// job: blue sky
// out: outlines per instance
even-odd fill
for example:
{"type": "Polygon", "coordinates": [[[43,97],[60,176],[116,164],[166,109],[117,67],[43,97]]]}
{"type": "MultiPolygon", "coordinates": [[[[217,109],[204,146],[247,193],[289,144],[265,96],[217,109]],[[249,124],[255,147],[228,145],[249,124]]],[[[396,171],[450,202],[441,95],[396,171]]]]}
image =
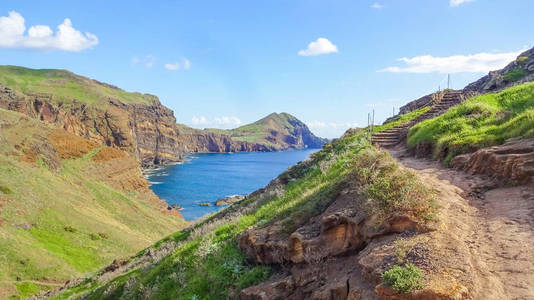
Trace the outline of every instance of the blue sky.
{"type": "Polygon", "coordinates": [[[445,85],[447,73],[452,73],[452,88],[460,88],[509,60],[519,51],[533,45],[534,0],[449,0],[317,1],[311,0],[217,1],[39,1],[3,0],[0,5],[0,63],[35,68],[60,68],[116,85],[126,90],[157,94],[163,104],[173,109],[178,121],[196,127],[232,127],[254,121],[272,112],[288,112],[308,123],[315,133],[329,138],[338,136],[349,126],[366,125],[368,112],[375,108],[377,123],[392,113],[392,109],[445,85]]]}

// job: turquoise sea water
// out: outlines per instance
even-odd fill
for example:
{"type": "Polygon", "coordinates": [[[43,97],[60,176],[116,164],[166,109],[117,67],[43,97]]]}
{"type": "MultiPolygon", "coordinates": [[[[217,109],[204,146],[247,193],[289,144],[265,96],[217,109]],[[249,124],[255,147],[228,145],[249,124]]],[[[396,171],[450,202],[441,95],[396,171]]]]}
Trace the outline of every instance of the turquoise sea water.
{"type": "Polygon", "coordinates": [[[186,220],[193,220],[221,208],[213,206],[209,207],[199,206],[199,203],[206,202],[212,203],[218,199],[233,195],[244,195],[263,187],[289,167],[306,158],[319,149],[305,149],[292,151],[276,152],[269,152],[206,154],[193,154],[186,162],[151,171],[148,179],[151,183],[151,188],[158,196],[169,204],[177,204],[184,209],[180,210],[186,220]]]}

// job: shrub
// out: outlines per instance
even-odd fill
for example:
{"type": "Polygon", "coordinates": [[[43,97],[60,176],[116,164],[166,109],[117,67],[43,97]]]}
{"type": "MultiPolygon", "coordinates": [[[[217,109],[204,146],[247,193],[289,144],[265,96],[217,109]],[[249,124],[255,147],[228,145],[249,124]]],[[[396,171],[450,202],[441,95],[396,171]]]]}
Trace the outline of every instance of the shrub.
{"type": "Polygon", "coordinates": [[[0,186],[0,192],[4,193],[5,194],[11,194],[12,192],[10,188],[6,186],[0,186]]]}
{"type": "Polygon", "coordinates": [[[98,235],[99,237],[103,239],[107,239],[109,238],[109,234],[103,232],[99,232],[98,235]]]}
{"type": "Polygon", "coordinates": [[[77,232],[77,229],[71,226],[66,226],[65,225],[64,230],[68,232],[75,233],[77,232]]]}
{"type": "Polygon", "coordinates": [[[382,219],[389,215],[400,212],[408,212],[423,220],[429,220],[434,218],[437,207],[434,200],[432,191],[424,186],[413,172],[399,166],[389,154],[385,152],[379,152],[373,149],[363,150],[354,164],[356,179],[362,185],[364,194],[370,201],[371,207],[382,219]]]}
{"type": "Polygon", "coordinates": [[[412,264],[409,264],[405,266],[399,266],[397,265],[382,273],[382,279],[385,284],[391,287],[395,290],[401,293],[409,293],[414,290],[422,288],[422,283],[424,276],[418,268],[412,264]]]}
{"type": "Polygon", "coordinates": [[[526,75],[526,71],[523,69],[519,68],[515,68],[515,69],[509,71],[503,75],[503,79],[507,80],[505,81],[513,82],[517,81],[521,79],[526,75]]]}
{"type": "Polygon", "coordinates": [[[92,233],[90,235],[91,240],[99,240],[100,238],[100,236],[98,234],[92,233]]]}

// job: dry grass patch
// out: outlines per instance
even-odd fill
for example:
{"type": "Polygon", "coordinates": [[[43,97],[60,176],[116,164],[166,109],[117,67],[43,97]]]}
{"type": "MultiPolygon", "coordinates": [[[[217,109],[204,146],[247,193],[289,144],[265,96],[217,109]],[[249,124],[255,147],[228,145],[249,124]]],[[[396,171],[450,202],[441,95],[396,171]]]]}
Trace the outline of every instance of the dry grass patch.
{"type": "Polygon", "coordinates": [[[91,141],[75,135],[69,133],[61,129],[56,130],[52,131],[48,138],[51,143],[57,151],[60,158],[65,159],[77,158],[82,156],[88,153],[92,150],[98,146],[98,143],[91,141]]]}
{"type": "Polygon", "coordinates": [[[126,152],[114,147],[103,147],[97,154],[92,157],[92,160],[98,162],[104,162],[119,158],[127,157],[128,155],[126,152]]]}

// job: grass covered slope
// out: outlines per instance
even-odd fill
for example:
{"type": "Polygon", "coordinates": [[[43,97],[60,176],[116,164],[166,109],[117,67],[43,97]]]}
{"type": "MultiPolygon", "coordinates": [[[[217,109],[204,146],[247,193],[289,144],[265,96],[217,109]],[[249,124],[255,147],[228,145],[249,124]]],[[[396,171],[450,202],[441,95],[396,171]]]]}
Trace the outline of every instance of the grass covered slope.
{"type": "Polygon", "coordinates": [[[354,198],[354,205],[367,215],[377,216],[372,221],[373,227],[394,215],[407,213],[423,223],[436,215],[431,193],[423,186],[412,173],[402,169],[386,152],[380,152],[370,145],[363,133],[353,131],[325,146],[323,150],[313,154],[311,158],[287,170],[265,188],[250,195],[243,201],[236,203],[189,229],[175,233],[135,256],[120,263],[113,273],[103,271],[96,276],[87,278],[55,295],[53,299],[69,299],[81,297],[85,299],[219,299],[236,298],[243,289],[263,282],[276,272],[268,265],[256,264],[247,258],[238,245],[238,239],[246,231],[272,227],[277,228],[276,234],[286,236],[300,226],[327,209],[338,197],[342,188],[347,185],[357,187],[361,198],[354,198]]]}
{"type": "Polygon", "coordinates": [[[153,100],[153,96],[137,93],[130,93],[111,85],[105,84],[82,76],[76,75],[66,70],[48,69],[33,69],[16,66],[0,66],[0,83],[10,88],[28,95],[41,93],[53,95],[53,100],[62,103],[68,103],[75,99],[79,101],[91,104],[96,103],[103,99],[119,99],[124,102],[129,103],[138,103],[151,104],[153,100]]]}
{"type": "Polygon", "coordinates": [[[509,88],[501,92],[474,97],[455,107],[439,117],[421,122],[413,127],[408,134],[408,146],[413,147],[431,145],[434,157],[442,159],[448,164],[456,155],[474,151],[481,148],[501,144],[506,140],[512,138],[534,137],[534,81],[509,88]]]}
{"type": "Polygon", "coordinates": [[[428,111],[430,108],[430,106],[426,106],[411,112],[400,115],[398,118],[389,122],[376,126],[373,127],[373,132],[378,132],[386,130],[391,129],[397,126],[407,124],[411,121],[428,111]]]}
{"type": "Polygon", "coordinates": [[[115,258],[136,252],[162,237],[182,227],[184,223],[175,216],[165,214],[166,206],[149,191],[139,173],[137,161],[126,153],[116,148],[104,147],[18,113],[0,109],[0,254],[0,298],[22,298],[44,289],[48,289],[67,280],[95,270],[110,262],[115,258]]]}

